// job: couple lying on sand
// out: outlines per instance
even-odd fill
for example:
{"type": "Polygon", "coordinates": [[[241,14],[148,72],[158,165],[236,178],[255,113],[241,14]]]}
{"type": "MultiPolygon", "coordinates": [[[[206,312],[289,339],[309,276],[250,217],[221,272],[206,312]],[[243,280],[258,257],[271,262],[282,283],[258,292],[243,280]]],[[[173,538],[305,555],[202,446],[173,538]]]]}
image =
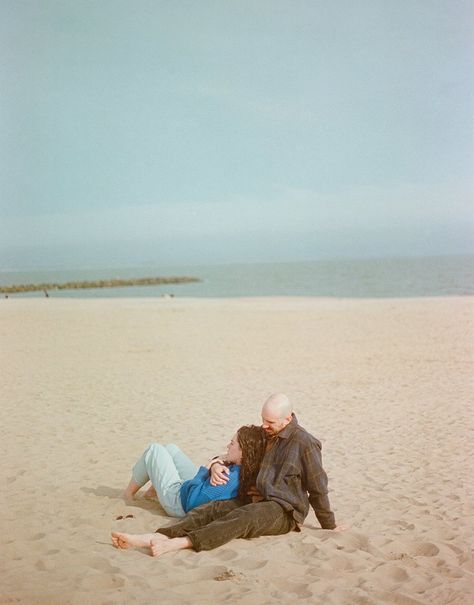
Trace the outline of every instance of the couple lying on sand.
{"type": "Polygon", "coordinates": [[[229,443],[225,459],[214,459],[207,467],[198,468],[174,445],[164,446],[153,444],[146,450],[133,469],[132,478],[124,494],[126,499],[132,499],[135,493],[151,479],[152,486],[146,496],[156,496],[168,515],[183,518],[175,525],[157,529],[155,533],[139,534],[112,533],[112,542],[117,548],[148,547],[154,557],[168,552],[191,548],[197,551],[214,549],[236,538],[252,538],[265,535],[280,535],[293,530],[299,531],[311,505],[322,528],[339,531],[344,527],[337,526],[329,504],[326,474],[322,468],[321,443],[298,424],[287,396],[277,393],[266,401],[262,409],[262,426],[245,426],[240,428],[229,443]]]}

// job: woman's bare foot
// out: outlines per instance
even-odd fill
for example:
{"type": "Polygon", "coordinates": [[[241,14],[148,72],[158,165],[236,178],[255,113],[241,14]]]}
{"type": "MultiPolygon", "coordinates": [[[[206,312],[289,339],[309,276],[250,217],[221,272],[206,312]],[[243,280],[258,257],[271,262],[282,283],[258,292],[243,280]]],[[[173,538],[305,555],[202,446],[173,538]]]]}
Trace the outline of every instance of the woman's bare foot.
{"type": "Polygon", "coordinates": [[[153,533],[149,534],[130,534],[118,532],[113,532],[111,533],[113,545],[117,548],[121,549],[125,549],[133,547],[150,547],[151,539],[155,538],[156,534],[153,533]]]}
{"type": "Polygon", "coordinates": [[[164,538],[158,534],[152,534],[152,539],[148,542],[152,552],[152,556],[156,557],[169,552],[178,551],[178,550],[192,548],[192,542],[188,537],[172,538],[164,538]]]}
{"type": "Polygon", "coordinates": [[[136,483],[133,479],[131,479],[125,491],[123,492],[122,497],[126,502],[133,501],[134,499],[135,494],[137,493],[141,486],[136,483]]]}
{"type": "Polygon", "coordinates": [[[157,499],[157,494],[155,489],[153,486],[149,486],[151,487],[144,493],[144,498],[149,500],[153,500],[157,499]]]}

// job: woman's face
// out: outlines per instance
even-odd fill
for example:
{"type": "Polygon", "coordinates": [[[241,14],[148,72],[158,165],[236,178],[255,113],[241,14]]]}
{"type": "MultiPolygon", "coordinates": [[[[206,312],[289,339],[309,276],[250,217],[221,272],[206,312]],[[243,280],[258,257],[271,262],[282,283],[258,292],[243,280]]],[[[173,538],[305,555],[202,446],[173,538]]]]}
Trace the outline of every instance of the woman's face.
{"type": "Polygon", "coordinates": [[[242,459],[242,451],[238,442],[237,433],[232,438],[230,442],[227,446],[227,454],[226,458],[228,462],[236,464],[240,464],[242,459]]]}

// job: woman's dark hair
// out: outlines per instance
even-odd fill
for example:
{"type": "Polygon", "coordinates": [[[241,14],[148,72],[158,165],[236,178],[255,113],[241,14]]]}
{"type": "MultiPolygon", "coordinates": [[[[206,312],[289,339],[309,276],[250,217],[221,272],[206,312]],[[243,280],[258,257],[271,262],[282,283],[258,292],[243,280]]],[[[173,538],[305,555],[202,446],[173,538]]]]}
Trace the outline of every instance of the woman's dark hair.
{"type": "Polygon", "coordinates": [[[256,480],[266,449],[267,441],[267,437],[263,428],[255,425],[247,425],[238,429],[237,434],[237,439],[242,452],[242,456],[238,494],[239,499],[244,502],[248,502],[249,498],[247,494],[250,489],[255,486],[256,480]]]}

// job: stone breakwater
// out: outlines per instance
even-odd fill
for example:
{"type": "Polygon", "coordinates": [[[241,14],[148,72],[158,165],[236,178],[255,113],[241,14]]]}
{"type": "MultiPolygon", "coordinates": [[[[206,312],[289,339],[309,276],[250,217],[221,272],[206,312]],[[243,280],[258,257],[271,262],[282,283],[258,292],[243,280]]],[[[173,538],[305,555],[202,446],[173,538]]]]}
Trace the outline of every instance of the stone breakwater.
{"type": "Polygon", "coordinates": [[[6,294],[29,292],[36,291],[86,289],[101,288],[112,288],[119,287],[173,284],[200,282],[200,279],[193,277],[153,277],[151,278],[125,279],[115,279],[92,281],[75,281],[63,283],[20,284],[4,286],[0,286],[0,292],[6,294]]]}

